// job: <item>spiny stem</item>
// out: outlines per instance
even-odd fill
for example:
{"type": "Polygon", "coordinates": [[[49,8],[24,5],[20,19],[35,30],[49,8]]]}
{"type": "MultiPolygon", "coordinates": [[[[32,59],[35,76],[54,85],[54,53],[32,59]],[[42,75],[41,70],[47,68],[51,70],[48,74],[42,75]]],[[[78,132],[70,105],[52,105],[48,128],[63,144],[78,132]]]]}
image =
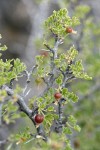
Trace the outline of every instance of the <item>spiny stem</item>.
{"type": "MultiPolygon", "coordinates": [[[[17,103],[19,106],[21,111],[22,111],[30,118],[36,128],[36,124],[33,118],[33,113],[31,112],[33,112],[26,104],[24,98],[17,94],[17,100],[18,98],[17,103]]],[[[47,141],[47,139],[43,130],[43,128],[41,124],[37,129],[37,133],[42,136],[44,137],[45,141],[47,141]]],[[[15,95],[14,94],[14,91],[12,89],[5,85],[4,86],[3,84],[2,89],[6,90],[7,93],[11,96],[15,95]]]]}

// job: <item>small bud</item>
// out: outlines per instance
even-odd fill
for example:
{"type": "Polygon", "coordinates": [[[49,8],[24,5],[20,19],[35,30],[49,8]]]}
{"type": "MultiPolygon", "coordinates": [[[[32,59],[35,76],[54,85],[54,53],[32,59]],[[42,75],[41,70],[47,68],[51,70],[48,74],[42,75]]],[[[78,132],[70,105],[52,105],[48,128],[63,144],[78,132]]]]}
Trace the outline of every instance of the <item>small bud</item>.
{"type": "Polygon", "coordinates": [[[53,104],[58,105],[59,100],[61,99],[62,95],[60,92],[56,92],[54,95],[54,98],[57,100],[53,102],[55,103],[53,104]]]}
{"type": "Polygon", "coordinates": [[[71,27],[67,27],[69,28],[66,28],[66,32],[69,33],[77,34],[77,31],[73,30],[71,27]]]}

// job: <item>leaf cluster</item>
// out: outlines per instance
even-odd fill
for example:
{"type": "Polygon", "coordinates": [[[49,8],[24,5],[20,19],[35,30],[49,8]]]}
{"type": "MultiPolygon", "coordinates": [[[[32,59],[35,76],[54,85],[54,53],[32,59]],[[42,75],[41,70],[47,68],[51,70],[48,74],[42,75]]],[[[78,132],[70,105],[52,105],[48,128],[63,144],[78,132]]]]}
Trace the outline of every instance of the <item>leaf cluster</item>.
{"type": "Polygon", "coordinates": [[[80,21],[79,23],[78,17],[77,19],[74,15],[72,18],[69,17],[67,9],[61,9],[58,11],[53,11],[53,14],[49,17],[48,18],[45,22],[45,24],[46,28],[53,32],[54,34],[61,38],[63,38],[67,35],[66,32],[66,28],[69,27],[73,27],[77,25],[79,25],[80,21]]]}

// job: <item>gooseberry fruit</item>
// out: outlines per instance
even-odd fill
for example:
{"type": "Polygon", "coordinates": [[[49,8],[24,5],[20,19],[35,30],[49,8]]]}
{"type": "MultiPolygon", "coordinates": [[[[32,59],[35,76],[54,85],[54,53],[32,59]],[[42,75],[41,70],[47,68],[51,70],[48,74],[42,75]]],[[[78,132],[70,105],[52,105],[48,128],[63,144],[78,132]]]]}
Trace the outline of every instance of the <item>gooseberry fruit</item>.
{"type": "Polygon", "coordinates": [[[67,33],[72,33],[73,31],[74,30],[70,27],[66,28],[66,30],[67,33]]]}
{"type": "Polygon", "coordinates": [[[62,96],[62,94],[58,92],[54,94],[55,99],[57,99],[57,100],[61,98],[62,96]]]}
{"type": "Polygon", "coordinates": [[[45,117],[41,114],[37,114],[34,118],[35,122],[39,124],[43,122],[44,118],[45,117]]]}
{"type": "Polygon", "coordinates": [[[47,57],[48,57],[49,53],[46,51],[42,51],[41,54],[42,56],[47,57]]]}
{"type": "Polygon", "coordinates": [[[77,34],[77,31],[73,30],[71,27],[67,27],[69,28],[66,28],[66,32],[69,33],[77,34]]]}

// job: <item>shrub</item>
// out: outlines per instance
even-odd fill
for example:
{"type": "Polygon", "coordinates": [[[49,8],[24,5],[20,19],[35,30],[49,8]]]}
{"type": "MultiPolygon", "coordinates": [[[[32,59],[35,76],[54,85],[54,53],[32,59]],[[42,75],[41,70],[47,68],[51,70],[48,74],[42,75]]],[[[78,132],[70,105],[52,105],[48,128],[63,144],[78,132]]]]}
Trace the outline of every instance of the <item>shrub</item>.
{"type": "MultiPolygon", "coordinates": [[[[68,114],[64,117],[64,108],[66,108],[68,103],[74,103],[78,102],[78,96],[74,93],[69,90],[67,85],[74,80],[78,78],[89,80],[91,79],[84,70],[84,68],[82,64],[82,60],[77,59],[78,52],[72,44],[69,50],[64,51],[59,51],[60,47],[69,35],[76,36],[77,32],[74,28],[79,24],[78,18],[74,17],[70,18],[66,9],[61,9],[58,11],[53,11],[53,14],[49,17],[47,19],[44,24],[45,28],[45,38],[44,43],[46,55],[40,55],[36,56],[36,64],[32,66],[28,72],[26,65],[18,59],[6,60],[5,62],[0,58],[0,100],[1,114],[0,118],[2,119],[2,115],[3,113],[3,121],[7,124],[14,122],[18,118],[24,117],[28,117],[32,122],[35,127],[36,132],[30,131],[29,127],[25,128],[21,133],[12,136],[7,139],[9,142],[16,141],[17,144],[28,143],[34,139],[34,141],[39,141],[41,149],[50,148],[55,147],[59,149],[69,150],[72,149],[71,142],[71,134],[75,131],[80,131],[80,127],[78,126],[77,121],[73,114],[68,114]],[[45,89],[38,96],[34,96],[26,102],[25,100],[30,93],[30,89],[27,91],[29,85],[32,80],[39,84],[40,82],[45,83],[45,89]],[[20,86],[16,86],[15,81],[19,81],[19,78],[23,78],[26,77],[26,84],[24,88],[20,88],[20,86]],[[26,115],[22,115],[21,111],[22,112],[26,115]],[[17,102],[18,106],[15,106],[17,102]],[[55,136],[55,140],[51,140],[54,138],[55,136]]],[[[2,46],[4,47],[0,47],[0,50],[6,50],[6,46],[2,46]]],[[[36,147],[40,146],[36,144],[36,147]]],[[[36,148],[33,146],[33,150],[36,148]]]]}

